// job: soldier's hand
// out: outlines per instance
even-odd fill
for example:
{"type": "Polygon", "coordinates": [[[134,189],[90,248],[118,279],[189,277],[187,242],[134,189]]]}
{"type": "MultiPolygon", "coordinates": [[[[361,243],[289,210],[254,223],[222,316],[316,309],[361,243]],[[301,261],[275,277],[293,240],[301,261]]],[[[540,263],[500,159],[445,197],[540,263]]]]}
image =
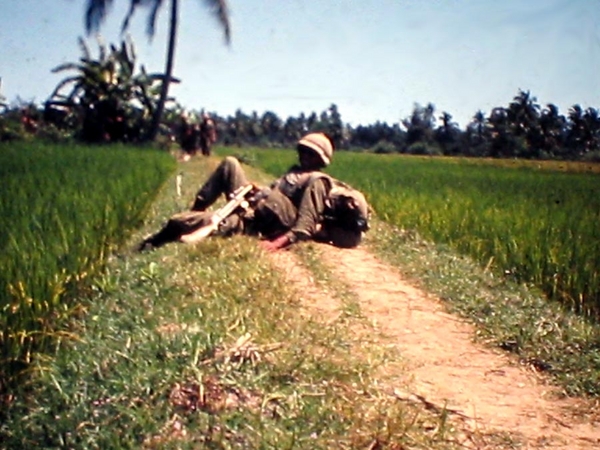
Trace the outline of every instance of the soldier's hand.
{"type": "Polygon", "coordinates": [[[268,252],[275,252],[284,248],[288,247],[291,243],[286,235],[283,235],[273,240],[266,240],[260,241],[260,246],[268,252]]]}

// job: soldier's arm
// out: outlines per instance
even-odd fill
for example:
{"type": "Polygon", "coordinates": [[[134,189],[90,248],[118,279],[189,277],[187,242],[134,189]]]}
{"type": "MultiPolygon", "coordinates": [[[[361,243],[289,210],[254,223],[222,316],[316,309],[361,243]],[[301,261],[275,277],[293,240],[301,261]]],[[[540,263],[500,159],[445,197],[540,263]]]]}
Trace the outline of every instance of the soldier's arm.
{"type": "Polygon", "coordinates": [[[297,221],[288,232],[270,241],[262,241],[261,244],[264,249],[268,251],[276,251],[280,249],[285,248],[299,241],[311,239],[318,231],[325,207],[325,202],[329,189],[329,185],[326,179],[322,178],[318,178],[311,181],[304,191],[298,210],[297,221]]]}

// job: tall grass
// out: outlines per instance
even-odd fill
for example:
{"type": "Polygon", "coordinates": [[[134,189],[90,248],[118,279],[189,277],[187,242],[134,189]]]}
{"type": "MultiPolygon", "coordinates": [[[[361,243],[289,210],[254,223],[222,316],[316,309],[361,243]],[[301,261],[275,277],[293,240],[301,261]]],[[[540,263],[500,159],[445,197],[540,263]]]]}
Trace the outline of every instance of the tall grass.
{"type": "MultiPolygon", "coordinates": [[[[596,315],[600,310],[600,180],[600,175],[587,168],[587,173],[551,170],[542,163],[509,167],[501,160],[498,165],[466,159],[425,158],[337,152],[333,163],[327,171],[363,190],[380,218],[398,227],[417,230],[423,236],[436,242],[448,244],[463,253],[477,258],[482,264],[512,277],[521,282],[530,282],[541,288],[551,298],[561,301],[577,312],[596,315]]],[[[281,173],[295,160],[295,153],[288,151],[251,151],[244,156],[273,173],[281,173]]]]}
{"type": "Polygon", "coordinates": [[[34,352],[45,348],[56,335],[56,325],[75,311],[78,305],[69,300],[69,296],[100,266],[110,251],[120,244],[131,229],[140,224],[145,209],[174,166],[173,159],[163,153],[115,147],[50,146],[32,143],[0,145],[0,179],[2,183],[2,200],[0,204],[0,377],[0,385],[28,364],[34,352]]]}

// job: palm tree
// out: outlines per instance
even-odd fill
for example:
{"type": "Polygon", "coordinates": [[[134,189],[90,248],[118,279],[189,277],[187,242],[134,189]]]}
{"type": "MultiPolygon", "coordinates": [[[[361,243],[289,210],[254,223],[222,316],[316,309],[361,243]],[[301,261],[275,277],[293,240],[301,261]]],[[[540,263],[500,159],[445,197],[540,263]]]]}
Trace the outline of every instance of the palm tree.
{"type": "Polygon", "coordinates": [[[415,103],[412,113],[409,117],[402,120],[402,124],[406,129],[407,134],[406,138],[406,142],[409,146],[415,143],[420,142],[426,144],[431,143],[433,140],[435,125],[435,107],[431,102],[425,107],[415,103]]]}
{"type": "Polygon", "coordinates": [[[478,110],[472,118],[472,120],[468,126],[474,130],[477,137],[478,143],[483,143],[485,139],[484,135],[486,127],[486,117],[482,110],[478,110]]]}
{"type": "Polygon", "coordinates": [[[452,121],[452,115],[447,112],[442,112],[442,114],[439,118],[441,124],[435,131],[435,138],[439,145],[442,149],[444,154],[448,155],[451,154],[456,154],[460,151],[459,138],[461,133],[457,123],[452,121]]]}
{"type": "Polygon", "coordinates": [[[283,129],[285,144],[289,144],[295,142],[301,138],[302,132],[302,123],[300,119],[290,116],[286,119],[283,129]]]}
{"type": "Polygon", "coordinates": [[[567,145],[572,156],[581,156],[583,152],[585,137],[585,126],[584,113],[582,108],[578,103],[569,108],[568,116],[567,145]]]}
{"type": "Polygon", "coordinates": [[[548,156],[561,157],[565,155],[565,150],[563,147],[566,123],[565,117],[559,113],[559,108],[555,105],[550,103],[546,105],[546,107],[541,113],[539,121],[542,135],[543,145],[543,149],[548,156]]]}
{"type": "Polygon", "coordinates": [[[284,126],[283,121],[279,118],[277,114],[271,111],[266,111],[260,119],[261,127],[265,136],[267,141],[272,144],[282,144],[283,140],[283,132],[284,126]]]}
{"type": "MultiPolygon", "coordinates": [[[[152,118],[152,122],[146,137],[147,140],[154,140],[158,132],[172,77],[175,54],[178,24],[178,14],[179,0],[170,0],[169,34],[164,75],[158,104],[152,118]]],[[[141,6],[150,8],[147,27],[147,34],[152,38],[155,33],[156,19],[161,8],[168,0],[130,0],[130,7],[121,27],[124,32],[128,28],[130,19],[137,8],[141,6]]],[[[89,34],[93,31],[98,31],[108,12],[113,0],[88,0],[85,17],[86,32],[89,34]]],[[[223,28],[226,44],[230,43],[231,34],[228,8],[226,0],[204,0],[205,4],[211,9],[223,28]]]]}
{"type": "Polygon", "coordinates": [[[532,97],[529,91],[525,91],[519,90],[519,92],[510,104],[507,110],[508,118],[517,134],[521,135],[525,135],[533,128],[537,125],[537,121],[539,118],[539,110],[540,108],[535,97],[532,97]]]}
{"type": "Polygon", "coordinates": [[[509,119],[507,109],[501,107],[493,108],[487,120],[487,124],[490,137],[489,156],[494,157],[511,157],[518,156],[518,152],[516,152],[513,144],[514,138],[511,127],[512,125],[509,119]]]}
{"type": "Polygon", "coordinates": [[[512,133],[522,145],[519,145],[520,149],[516,156],[527,157],[539,157],[541,148],[543,145],[543,138],[539,122],[540,113],[539,112],[540,108],[536,98],[531,96],[530,92],[519,90],[519,93],[514,98],[506,110],[512,133]]]}
{"type": "Polygon", "coordinates": [[[600,115],[598,110],[594,108],[590,107],[585,110],[583,117],[584,122],[586,131],[585,138],[585,151],[587,152],[598,151],[600,146],[600,115]]]}
{"type": "Polygon", "coordinates": [[[338,106],[333,102],[328,109],[328,126],[326,130],[327,134],[333,141],[337,149],[346,146],[346,139],[344,126],[338,106]]]}

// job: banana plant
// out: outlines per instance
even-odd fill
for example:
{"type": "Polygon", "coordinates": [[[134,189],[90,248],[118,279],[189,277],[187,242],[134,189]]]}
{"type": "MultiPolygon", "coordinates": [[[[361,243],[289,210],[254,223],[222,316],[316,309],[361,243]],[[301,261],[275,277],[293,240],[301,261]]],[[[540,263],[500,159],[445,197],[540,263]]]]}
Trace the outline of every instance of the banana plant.
{"type": "MultiPolygon", "coordinates": [[[[130,39],[124,40],[119,47],[113,45],[107,46],[98,37],[98,58],[93,58],[85,41],[81,37],[78,42],[83,55],[78,62],[61,64],[51,71],[55,73],[67,71],[76,72],[58,83],[45,106],[71,109],[79,116],[82,128],[80,137],[84,140],[93,142],[106,141],[130,141],[140,139],[147,123],[154,112],[159,99],[159,88],[164,78],[163,74],[148,74],[143,66],[136,73],[136,56],[134,46],[130,39]]],[[[179,82],[174,78],[171,82],[179,82]]]]}

